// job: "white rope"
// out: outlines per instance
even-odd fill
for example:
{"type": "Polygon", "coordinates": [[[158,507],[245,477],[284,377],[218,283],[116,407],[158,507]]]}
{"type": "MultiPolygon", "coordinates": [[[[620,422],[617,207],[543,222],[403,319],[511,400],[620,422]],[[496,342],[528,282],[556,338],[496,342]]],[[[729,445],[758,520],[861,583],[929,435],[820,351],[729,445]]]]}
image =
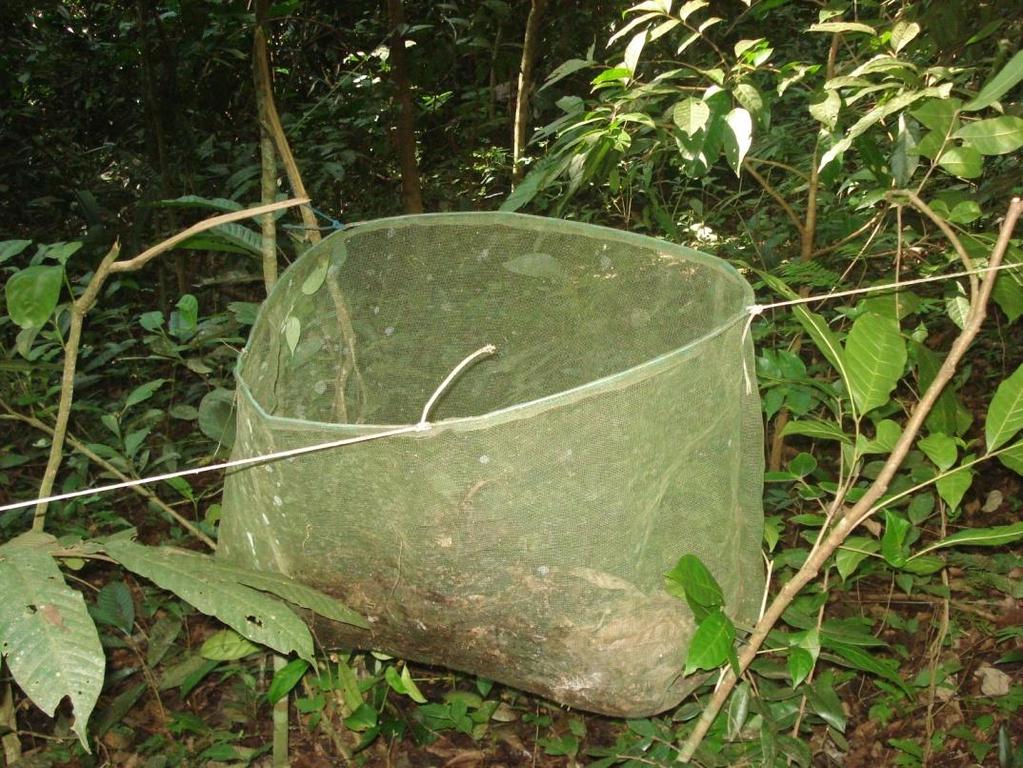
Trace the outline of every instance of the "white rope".
{"type": "Polygon", "coordinates": [[[426,404],[419,422],[415,424],[351,438],[346,438],[244,458],[152,476],[25,501],[0,506],[0,513],[36,505],[96,494],[184,477],[264,463],[344,446],[416,432],[429,431],[433,425],[427,419],[431,408],[459,373],[481,356],[493,354],[496,350],[495,345],[488,345],[473,353],[458,364],[438,386],[426,404]]]}
{"type": "MultiPolygon", "coordinates": [[[[489,343],[462,360],[444,379],[425,404],[419,421],[415,424],[351,438],[347,438],[194,468],[172,472],[0,506],[0,512],[4,512],[50,502],[65,500],[184,477],[264,463],[320,451],[416,432],[429,431],[433,425],[427,420],[432,408],[454,380],[464,369],[481,357],[493,354],[497,348],[489,343]]],[[[1019,264],[1003,264],[994,268],[988,267],[948,274],[914,279],[896,283],[872,286],[765,304],[753,304],[747,307],[747,315],[741,341],[746,341],[754,318],[767,310],[876,292],[904,289],[911,286],[1014,268],[1023,266],[1019,264]]],[[[743,372],[747,394],[752,393],[752,379],[743,355],[743,372]]]]}
{"type": "Polygon", "coordinates": [[[766,310],[822,301],[844,297],[884,291],[897,291],[915,285],[954,279],[962,277],[999,271],[1004,269],[1023,268],[1023,264],[1000,264],[996,267],[986,267],[949,274],[937,275],[893,283],[846,290],[766,304],[754,304],[747,307],[747,312],[754,316],[762,313],[766,310]]]}

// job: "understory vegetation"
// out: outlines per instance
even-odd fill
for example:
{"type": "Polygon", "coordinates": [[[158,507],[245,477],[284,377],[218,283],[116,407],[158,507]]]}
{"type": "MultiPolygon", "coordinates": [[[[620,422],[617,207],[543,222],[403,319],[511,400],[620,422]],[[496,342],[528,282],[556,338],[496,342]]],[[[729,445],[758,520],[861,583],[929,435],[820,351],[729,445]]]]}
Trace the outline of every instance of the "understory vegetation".
{"type": "MultiPolygon", "coordinates": [[[[1023,766],[1023,224],[1023,5],[1017,0],[646,0],[642,2],[213,0],[53,1],[0,4],[0,195],[0,653],[0,741],[7,766],[618,766],[1023,766]],[[759,622],[740,623],[722,595],[712,564],[687,555],[665,565],[664,588],[697,623],[681,673],[703,677],[682,705],[651,718],[617,719],[570,709],[485,679],[370,652],[319,647],[307,624],[312,613],[359,628],[367,620],[332,597],[285,577],[215,561],[224,472],[200,470],[228,460],[235,437],[235,365],[262,302],[284,268],[323,237],[373,219],[405,213],[508,210],[597,224],[689,246],[729,261],[755,288],[749,323],[765,436],[763,563],[768,580],[759,622]]],[[[294,355],[298,330],[281,329],[294,355]]]]}

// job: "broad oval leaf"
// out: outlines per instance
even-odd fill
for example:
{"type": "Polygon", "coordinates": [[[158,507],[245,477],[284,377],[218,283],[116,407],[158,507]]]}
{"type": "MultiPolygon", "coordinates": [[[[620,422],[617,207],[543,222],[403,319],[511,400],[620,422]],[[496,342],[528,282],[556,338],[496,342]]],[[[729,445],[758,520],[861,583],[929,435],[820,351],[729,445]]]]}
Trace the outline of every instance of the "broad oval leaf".
{"type": "Polygon", "coordinates": [[[805,680],[814,667],[814,659],[811,653],[803,648],[797,647],[793,647],[788,650],[788,655],[787,664],[789,673],[792,680],[792,686],[796,687],[805,680]]]}
{"type": "Polygon", "coordinates": [[[286,320],[283,328],[285,340],[292,355],[294,354],[301,336],[301,321],[296,316],[289,316],[286,320]]]}
{"type": "Polygon", "coordinates": [[[962,466],[940,477],[935,481],[935,485],[942,500],[953,510],[957,509],[963,497],[973,483],[974,474],[972,470],[966,466],[962,466]]]}
{"type": "Polygon", "coordinates": [[[912,22],[899,21],[893,26],[890,37],[890,44],[893,50],[897,53],[901,50],[919,34],[920,30],[919,24],[912,22]]]}
{"type": "Polygon", "coordinates": [[[306,295],[311,295],[317,292],[323,284],[327,275],[330,262],[327,256],[323,256],[316,265],[310,272],[301,285],[301,292],[306,295]]]}
{"type": "Polygon", "coordinates": [[[677,103],[673,109],[672,118],[677,127],[684,133],[691,136],[704,128],[709,120],[711,112],[709,107],[703,100],[693,97],[689,97],[677,103]]]}
{"type": "Polygon", "coordinates": [[[982,120],[965,125],[956,132],[954,136],[963,141],[965,145],[972,148],[983,155],[996,155],[1007,154],[1023,146],[1023,118],[1009,115],[982,120]]]}
{"type": "Polygon", "coordinates": [[[25,693],[43,712],[52,717],[59,703],[66,697],[70,699],[75,716],[72,728],[87,751],[86,725],[102,689],[106,659],[98,634],[81,593],[68,587],[55,561],[44,549],[25,545],[26,535],[0,546],[0,642],[10,673],[25,693]]]}
{"type": "Polygon", "coordinates": [[[197,415],[199,428],[207,437],[219,444],[229,448],[233,447],[236,429],[235,395],[234,391],[218,388],[207,393],[200,402],[197,415]]]}
{"type": "Polygon", "coordinates": [[[983,159],[981,154],[971,146],[952,146],[942,154],[938,164],[950,174],[966,179],[975,178],[981,175],[983,168],[983,159]]]}
{"type": "Polygon", "coordinates": [[[868,312],[859,316],[854,323],[846,341],[844,360],[852,398],[861,416],[887,403],[904,370],[907,358],[906,346],[897,321],[891,318],[868,312]]]}
{"type": "Polygon", "coordinates": [[[553,278],[563,278],[565,274],[560,262],[553,256],[546,253],[535,252],[520,255],[503,263],[503,267],[513,273],[530,277],[553,278]]]}
{"type": "Polygon", "coordinates": [[[63,267],[55,266],[35,265],[18,271],[9,278],[5,287],[5,293],[8,313],[12,321],[23,329],[42,327],[51,316],[58,303],[63,277],[63,267]]]}
{"type": "Polygon", "coordinates": [[[987,449],[990,453],[1005,444],[1015,436],[1023,426],[1023,364],[1006,379],[999,384],[988,410],[985,426],[985,437],[987,449]]]}
{"type": "Polygon", "coordinates": [[[230,661],[243,658],[259,651],[260,647],[231,629],[225,629],[216,632],[206,639],[200,649],[200,654],[204,659],[220,661],[230,661]]]}
{"type": "Polygon", "coordinates": [[[742,163],[752,143],[752,120],[750,114],[745,108],[737,107],[729,112],[725,118],[729,130],[724,133],[724,150],[727,161],[737,175],[740,173],[742,163]]]}
{"type": "Polygon", "coordinates": [[[2,264],[11,258],[19,254],[33,242],[31,240],[19,239],[14,240],[0,241],[0,264],[2,264]]]}
{"type": "Polygon", "coordinates": [[[956,440],[942,433],[937,432],[919,440],[917,444],[921,451],[943,472],[951,468],[958,458],[958,450],[956,440]]]}
{"type": "Polygon", "coordinates": [[[724,604],[724,598],[721,588],[711,573],[697,556],[688,554],[680,558],[673,569],[665,574],[665,587],[673,595],[684,598],[697,620],[702,620],[710,610],[718,608],[724,604]]]}
{"type": "Polygon", "coordinates": [[[701,669],[708,670],[715,669],[727,661],[734,650],[735,629],[730,619],[719,609],[708,615],[699,625],[690,642],[684,669],[685,676],[701,669]]]}

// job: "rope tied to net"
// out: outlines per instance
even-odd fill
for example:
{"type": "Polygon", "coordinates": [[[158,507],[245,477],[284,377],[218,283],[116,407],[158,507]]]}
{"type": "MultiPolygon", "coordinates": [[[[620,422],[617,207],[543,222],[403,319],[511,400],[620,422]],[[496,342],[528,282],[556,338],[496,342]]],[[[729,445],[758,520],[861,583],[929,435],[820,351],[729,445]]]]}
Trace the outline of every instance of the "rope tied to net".
{"type": "Polygon", "coordinates": [[[478,359],[496,353],[496,347],[491,343],[472,353],[455,366],[435,390],[427,402],[418,421],[413,424],[363,435],[335,440],[202,466],[90,488],[0,506],[0,513],[50,502],[65,500],[189,476],[265,463],[344,446],[412,433],[430,431],[436,424],[428,420],[431,411],[437,401],[448,389],[457,376],[478,359]]]}
{"type": "MultiPolygon", "coordinates": [[[[994,267],[984,267],[947,274],[929,276],[891,283],[837,291],[764,304],[751,304],[746,307],[746,316],[740,343],[745,344],[754,319],[768,310],[824,301],[863,294],[887,292],[897,292],[916,285],[945,281],[970,276],[997,272],[1006,269],[1023,268],[1023,264],[1015,263],[1004,263],[994,267]]],[[[745,355],[742,360],[743,373],[747,396],[752,393],[752,379],[749,372],[745,355]]]]}

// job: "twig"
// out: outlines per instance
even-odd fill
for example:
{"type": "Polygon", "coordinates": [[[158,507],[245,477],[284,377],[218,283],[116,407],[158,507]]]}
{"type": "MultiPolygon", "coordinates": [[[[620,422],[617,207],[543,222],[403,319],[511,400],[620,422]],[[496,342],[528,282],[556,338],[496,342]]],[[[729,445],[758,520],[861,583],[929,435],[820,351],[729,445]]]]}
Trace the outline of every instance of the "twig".
{"type": "Polygon", "coordinates": [[[802,240],[803,234],[803,225],[798,216],[781,194],[758,172],[750,160],[747,157],[743,162],[743,166],[758,183],[775,201],[782,209],[793,225],[802,240]]]}
{"type": "MultiPolygon", "coordinates": [[[[308,201],[292,199],[268,205],[227,213],[209,218],[165,240],[132,259],[122,262],[116,262],[120,249],[119,243],[115,243],[100,263],[82,294],[71,304],[71,317],[65,355],[57,413],[48,461],[40,487],[39,498],[50,496],[62,456],[63,446],[73,398],[74,380],[84,318],[95,303],[106,280],[110,274],[137,270],[156,257],[198,233],[226,223],[285,208],[308,201]]],[[[32,527],[33,531],[42,531],[44,527],[47,502],[41,500],[36,506],[32,527]]]]}
{"type": "MultiPolygon", "coordinates": [[[[965,324],[932,382],[914,408],[904,430],[879,474],[854,505],[843,512],[823,543],[815,547],[797,572],[781,589],[756,626],[739,658],[739,673],[744,673],[756,656],[771,630],[787,608],[809,582],[815,578],[828,559],[856,527],[879,509],[878,505],[903,462],[924,422],[944,388],[954,375],[960,362],[981,328],[996,278],[993,274],[971,295],[970,310],[965,324]]],[[[689,762],[734,688],[738,678],[731,668],[727,666],[721,683],[709,700],[693,730],[683,745],[678,758],[679,762],[689,762]]],[[[1014,228],[1023,210],[1023,199],[1015,198],[1010,204],[989,262],[991,266],[998,266],[1002,261],[1014,228]]],[[[835,500],[843,500],[844,494],[835,500]]]]}

